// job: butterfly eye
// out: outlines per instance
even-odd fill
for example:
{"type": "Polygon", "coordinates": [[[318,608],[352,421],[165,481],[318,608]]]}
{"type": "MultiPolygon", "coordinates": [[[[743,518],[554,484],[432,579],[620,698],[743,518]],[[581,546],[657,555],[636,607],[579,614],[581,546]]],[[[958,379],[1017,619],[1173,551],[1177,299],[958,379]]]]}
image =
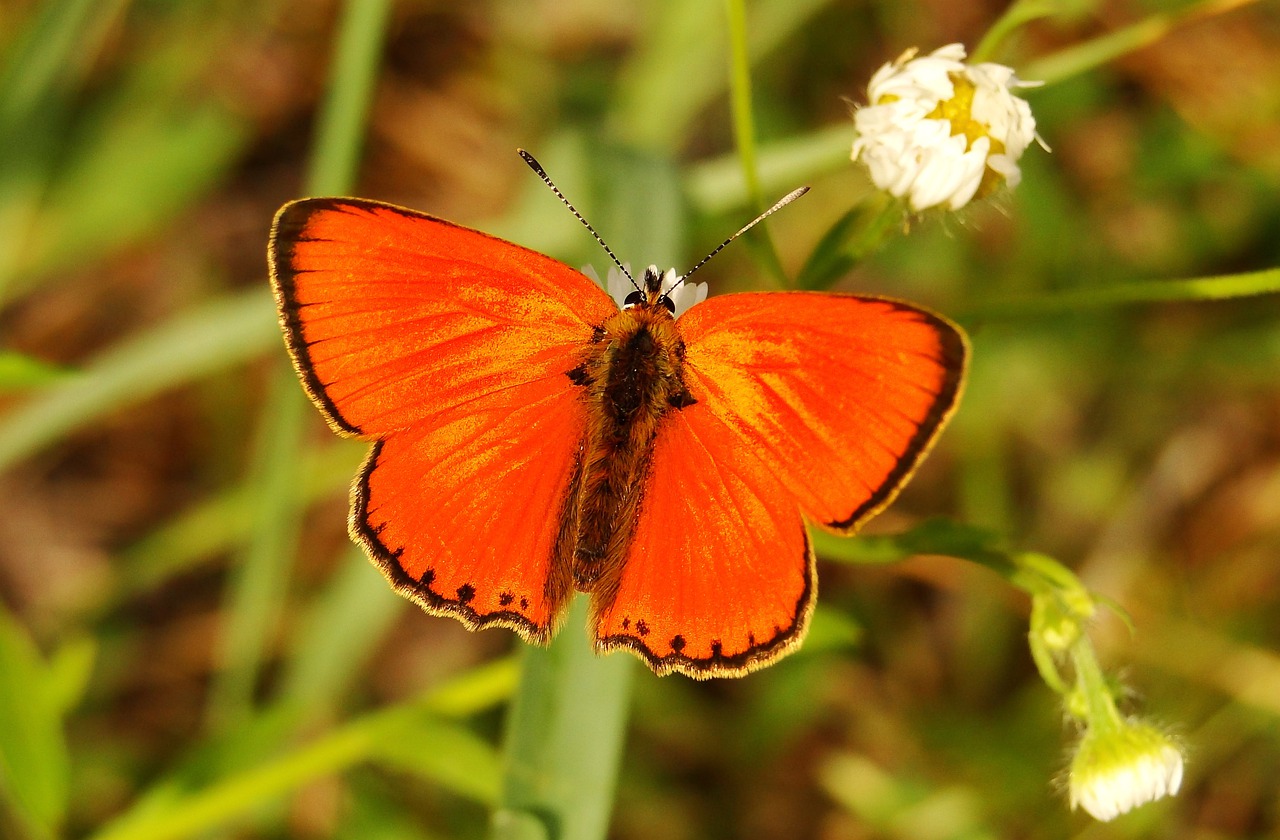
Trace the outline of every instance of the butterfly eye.
{"type": "Polygon", "coordinates": [[[645,298],[644,294],[638,290],[628,294],[624,301],[623,309],[630,308],[643,302],[645,298]]]}
{"type": "Polygon", "coordinates": [[[660,299],[662,303],[669,312],[674,315],[675,313],[675,303],[670,297],[664,296],[660,299]]]}

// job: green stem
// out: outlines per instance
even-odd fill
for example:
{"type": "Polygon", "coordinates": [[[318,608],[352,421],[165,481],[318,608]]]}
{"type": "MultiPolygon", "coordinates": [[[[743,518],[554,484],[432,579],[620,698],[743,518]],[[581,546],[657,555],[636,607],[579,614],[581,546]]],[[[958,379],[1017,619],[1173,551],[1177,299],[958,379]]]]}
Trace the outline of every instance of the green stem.
{"type": "Polygon", "coordinates": [[[1085,704],[1086,719],[1092,732],[1102,735],[1123,728],[1123,721],[1115,705],[1110,688],[1098,663],[1091,642],[1083,632],[1080,637],[1072,646],[1070,651],[1079,692],[1085,704]]]}
{"type": "Polygon", "coordinates": [[[494,812],[490,840],[526,840],[540,837],[561,840],[601,840],[606,836],[617,774],[623,748],[634,659],[628,655],[597,656],[582,630],[588,619],[587,598],[578,595],[570,609],[564,628],[547,648],[525,648],[519,690],[510,710],[507,727],[505,780],[499,809],[494,812]]]}
{"type": "Polygon", "coordinates": [[[972,52],[969,58],[971,64],[990,61],[1004,41],[1013,31],[1029,22],[1040,18],[1052,16],[1057,10],[1058,4],[1052,0],[1016,0],[992,25],[972,52]]]}

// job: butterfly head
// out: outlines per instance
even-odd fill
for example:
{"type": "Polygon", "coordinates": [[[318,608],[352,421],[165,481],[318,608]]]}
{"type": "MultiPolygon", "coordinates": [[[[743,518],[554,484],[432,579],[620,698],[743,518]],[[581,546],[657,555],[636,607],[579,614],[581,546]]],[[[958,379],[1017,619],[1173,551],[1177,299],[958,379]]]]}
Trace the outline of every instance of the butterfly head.
{"type": "MultiPolygon", "coordinates": [[[[661,273],[656,265],[649,265],[636,288],[627,289],[623,284],[627,281],[621,276],[616,280],[622,293],[619,301],[621,308],[626,309],[638,306],[664,309],[673,316],[678,316],[691,306],[706,299],[708,286],[703,283],[685,284],[673,268],[661,273]]],[[[614,282],[613,271],[609,281],[612,291],[614,282]]]]}
{"type": "Polygon", "coordinates": [[[673,315],[677,312],[674,299],[666,294],[678,279],[673,268],[662,274],[656,265],[650,265],[646,269],[639,289],[629,292],[624,299],[622,308],[627,309],[635,306],[654,307],[663,307],[673,315]]]}

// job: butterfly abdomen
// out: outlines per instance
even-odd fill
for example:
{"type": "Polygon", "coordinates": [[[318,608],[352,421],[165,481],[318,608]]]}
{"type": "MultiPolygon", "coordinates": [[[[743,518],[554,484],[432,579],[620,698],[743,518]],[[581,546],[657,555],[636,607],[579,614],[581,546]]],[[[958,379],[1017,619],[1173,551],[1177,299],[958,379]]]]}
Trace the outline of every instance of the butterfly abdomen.
{"type": "Polygon", "coordinates": [[[576,518],[576,543],[571,560],[575,585],[582,591],[595,592],[607,600],[616,586],[637,515],[655,437],[666,413],[693,402],[683,383],[683,343],[670,313],[662,306],[639,305],[613,314],[598,331],[581,366],[569,375],[584,388],[583,397],[588,406],[588,420],[582,455],[582,470],[575,509],[565,513],[576,518]]]}

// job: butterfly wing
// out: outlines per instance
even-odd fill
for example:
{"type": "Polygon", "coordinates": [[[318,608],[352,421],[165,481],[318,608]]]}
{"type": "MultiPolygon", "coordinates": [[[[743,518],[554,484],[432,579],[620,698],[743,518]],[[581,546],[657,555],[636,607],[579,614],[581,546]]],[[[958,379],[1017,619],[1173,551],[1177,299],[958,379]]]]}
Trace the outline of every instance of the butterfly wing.
{"type": "Polygon", "coordinates": [[[723,295],[693,307],[677,322],[686,346],[684,382],[696,403],[666,414],[655,445],[630,551],[613,601],[595,606],[597,647],[634,649],[659,673],[679,671],[695,677],[738,675],[762,666],[793,649],[805,633],[816,589],[813,555],[799,513],[838,533],[852,533],[859,524],[889,503],[925,454],[954,407],[963,379],[968,345],[958,328],[936,315],[902,303],[875,298],[809,293],[723,295]]]}
{"type": "Polygon", "coordinates": [[[469,627],[508,626],[534,642],[548,639],[572,584],[555,572],[561,507],[568,493],[585,424],[584,410],[567,375],[599,322],[617,309],[608,296],[581,273],[538,253],[426,215],[380,203],[349,199],[309,199],[287,204],[275,218],[269,254],[280,319],[296,368],[314,402],[339,433],[376,441],[354,485],[350,530],[399,591],[431,612],[456,616],[469,627]]]}

